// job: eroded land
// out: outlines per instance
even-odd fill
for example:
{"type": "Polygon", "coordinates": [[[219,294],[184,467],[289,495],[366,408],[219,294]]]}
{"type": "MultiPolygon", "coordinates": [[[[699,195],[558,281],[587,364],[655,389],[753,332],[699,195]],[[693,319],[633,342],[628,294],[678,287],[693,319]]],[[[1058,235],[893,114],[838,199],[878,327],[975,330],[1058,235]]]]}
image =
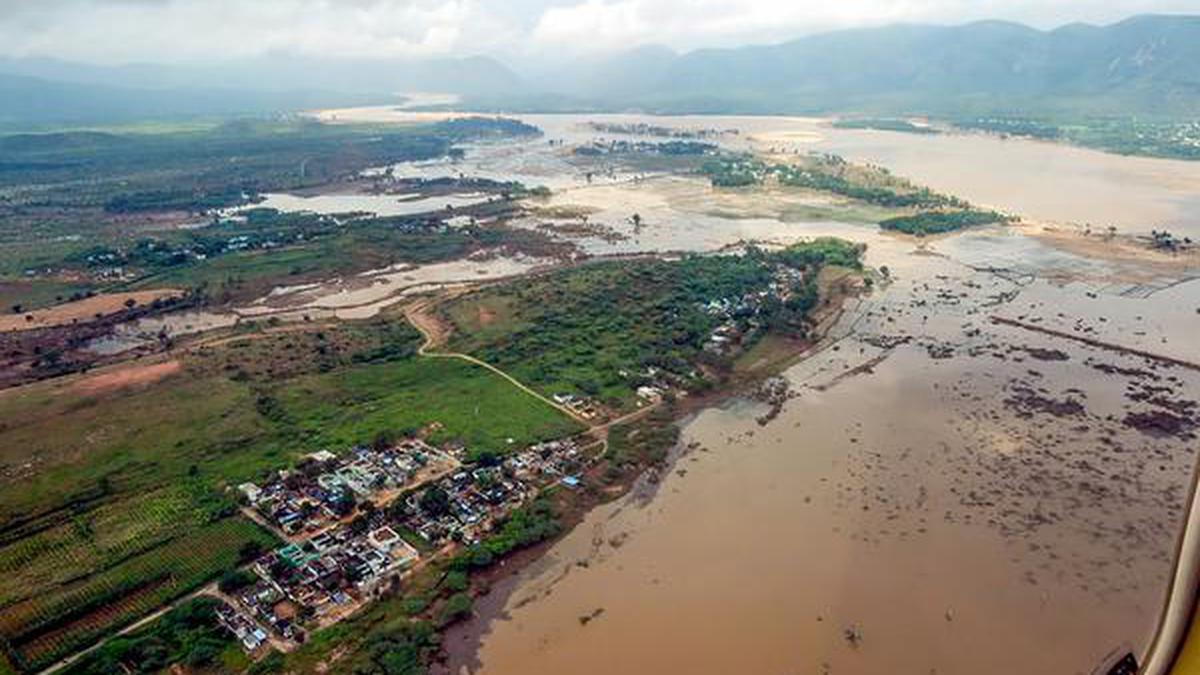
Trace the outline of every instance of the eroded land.
{"type": "Polygon", "coordinates": [[[251,167],[233,177],[186,152],[187,139],[57,135],[0,139],[25,154],[32,174],[5,188],[4,377],[0,400],[0,672],[424,672],[1088,672],[1113,652],[1145,649],[1158,618],[1191,485],[1199,425],[1195,221],[1184,209],[1196,168],[1171,174],[1154,160],[1120,158],[1111,190],[1131,189],[1147,203],[1144,223],[1126,206],[1112,223],[1060,217],[1075,185],[1080,199],[1102,177],[1074,178],[1096,154],[1065,147],[1052,165],[1067,187],[1053,200],[1008,202],[994,195],[1046,176],[1006,175],[976,184],[945,168],[980,147],[1020,168],[1045,155],[1047,144],[786,119],[529,116],[519,121],[372,109],[329,112],[282,129],[217,128],[206,141],[250,144],[251,167]],[[80,176],[49,161],[70,157],[122,166],[128,148],[161,148],[163,166],[76,191],[80,176]],[[86,237],[55,221],[56,213],[91,219],[86,237]],[[181,193],[182,174],[200,169],[205,190],[181,193]],[[44,237],[33,244],[15,234],[33,223],[44,237]],[[931,146],[930,168],[912,164],[931,146]]]}

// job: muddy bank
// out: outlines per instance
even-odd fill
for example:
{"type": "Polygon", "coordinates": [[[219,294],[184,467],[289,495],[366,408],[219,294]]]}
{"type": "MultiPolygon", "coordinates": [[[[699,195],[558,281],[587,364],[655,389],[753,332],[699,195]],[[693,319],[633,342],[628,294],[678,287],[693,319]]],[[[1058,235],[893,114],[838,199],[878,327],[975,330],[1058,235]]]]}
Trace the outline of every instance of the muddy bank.
{"type": "MultiPolygon", "coordinates": [[[[582,486],[576,490],[560,490],[553,499],[563,527],[560,536],[514,553],[490,568],[472,575],[471,583],[474,600],[472,616],[449,626],[443,633],[441,653],[430,671],[436,675],[456,675],[462,672],[473,672],[481,666],[478,660],[479,649],[489,631],[491,622],[508,618],[506,607],[519,586],[521,574],[531,571],[552,571],[562,580],[574,570],[586,568],[590,563],[588,557],[580,557],[555,572],[547,554],[562,539],[573,534],[596,508],[620,500],[631,500],[635,503],[650,503],[661,484],[662,476],[671,471],[679,457],[695,449],[677,443],[661,461],[646,465],[630,466],[615,474],[603,458],[582,476],[582,486]]],[[[617,547],[623,542],[618,538],[607,540],[602,538],[592,541],[595,551],[606,545],[617,547]]],[[[678,423],[692,414],[687,406],[679,406],[671,417],[678,423]]],[[[604,610],[599,608],[579,622],[585,624],[604,610]]]]}

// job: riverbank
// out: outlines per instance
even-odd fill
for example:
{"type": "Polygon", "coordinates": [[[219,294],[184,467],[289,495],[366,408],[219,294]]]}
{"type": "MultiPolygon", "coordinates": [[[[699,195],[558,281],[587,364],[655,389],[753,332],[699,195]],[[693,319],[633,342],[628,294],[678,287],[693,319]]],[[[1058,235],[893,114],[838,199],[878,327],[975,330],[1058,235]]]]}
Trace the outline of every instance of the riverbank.
{"type": "MultiPolygon", "coordinates": [[[[545,557],[551,549],[581,526],[598,508],[625,498],[642,507],[652,502],[667,476],[675,472],[679,461],[702,447],[677,440],[679,430],[703,411],[727,405],[737,399],[756,400],[769,408],[759,420],[761,426],[769,423],[793,394],[786,386],[773,386],[774,377],[811,355],[835,344],[839,338],[832,331],[844,315],[846,304],[865,291],[862,286],[847,285],[849,270],[838,270],[831,274],[823,274],[820,282],[822,302],[812,314],[809,337],[801,339],[770,333],[741,355],[719,386],[705,392],[675,398],[667,405],[634,422],[606,429],[606,453],[581,476],[578,489],[554,488],[553,498],[562,528],[558,536],[515,553],[472,577],[473,607],[472,615],[449,626],[443,634],[439,655],[432,672],[438,675],[456,675],[480,668],[479,651],[494,622],[508,618],[506,608],[520,584],[522,573],[554,564],[545,557]],[[629,439],[665,430],[673,441],[669,448],[652,449],[635,462],[612,463],[610,434],[626,434],[629,439]]],[[[622,544],[621,536],[593,540],[593,555],[605,546],[616,548],[622,544]]],[[[567,563],[561,574],[564,578],[572,568],[585,568],[590,564],[587,557],[567,563]]],[[[582,626],[603,613],[602,607],[577,618],[582,626]]]]}

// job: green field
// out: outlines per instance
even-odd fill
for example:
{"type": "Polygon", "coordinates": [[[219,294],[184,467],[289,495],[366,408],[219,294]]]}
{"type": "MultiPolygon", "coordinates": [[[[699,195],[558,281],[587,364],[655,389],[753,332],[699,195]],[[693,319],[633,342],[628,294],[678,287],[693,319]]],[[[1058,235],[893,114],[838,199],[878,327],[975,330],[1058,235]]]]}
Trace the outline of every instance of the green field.
{"type": "Polygon", "coordinates": [[[1119,154],[1190,160],[1200,160],[1200,119],[1157,119],[1138,116],[1108,117],[1041,117],[990,116],[955,119],[952,124],[962,129],[985,131],[991,133],[1065,142],[1119,154]]]}
{"type": "Polygon", "coordinates": [[[183,355],[180,370],[155,381],[99,392],[62,380],[0,393],[0,460],[6,471],[21,471],[21,480],[5,480],[0,495],[0,632],[29,668],[38,667],[101,636],[213,578],[232,565],[248,540],[269,546],[270,538],[251,524],[229,516],[235,509],[226,487],[290,465],[304,453],[368,442],[382,432],[402,433],[426,430],[434,442],[459,441],[475,452],[496,451],[577,432],[581,427],[565,415],[485,369],[462,361],[415,356],[420,335],[402,320],[387,317],[367,322],[308,326],[277,334],[252,331],[229,342],[183,355]]]}
{"type": "Polygon", "coordinates": [[[883,220],[879,224],[882,229],[920,236],[955,231],[965,228],[1007,222],[1009,217],[994,211],[968,209],[953,211],[934,211],[924,212],[909,216],[901,216],[883,220]]]}
{"type": "Polygon", "coordinates": [[[0,394],[0,463],[12,470],[34,461],[30,474],[0,490],[0,539],[43,529],[42,520],[52,521],[83,508],[92,509],[192,477],[214,487],[255,478],[271,468],[285,466],[304,453],[370,441],[377,432],[408,430],[438,422],[442,427],[435,437],[495,449],[503,449],[510,437],[519,443],[572,432],[576,427],[564,415],[481,368],[464,363],[412,356],[420,336],[406,324],[385,320],[278,335],[253,335],[183,359],[182,370],[154,383],[95,394],[61,382],[0,394]]]}
{"type": "MultiPolygon", "coordinates": [[[[64,131],[0,136],[0,298],[7,309],[16,303],[35,308],[66,294],[63,279],[78,279],[80,284],[111,287],[116,276],[134,276],[141,284],[210,285],[217,293],[265,282],[268,277],[286,281],[307,273],[341,273],[396,261],[419,262],[457,254],[479,237],[404,227],[403,219],[363,218],[350,229],[330,218],[307,213],[258,218],[240,227],[235,224],[180,229],[178,225],[212,222],[222,208],[253,204],[262,193],[308,189],[341,182],[365,169],[405,161],[458,155],[457,143],[474,139],[532,135],[539,130],[510,119],[472,118],[415,126],[324,125],[311,121],[238,120],[185,128],[160,127],[133,131],[64,131]],[[258,256],[244,255],[246,249],[264,253],[258,256]],[[32,273],[42,285],[30,285],[32,273]]],[[[492,185],[498,194],[516,194],[525,188],[516,184],[492,185]]]]}
{"type": "Polygon", "coordinates": [[[181,530],[201,527],[214,519],[212,509],[203,508],[204,493],[197,495],[198,489],[169,487],[135,496],[123,502],[103,505],[0,547],[0,607],[52,591],[56,588],[85,578],[95,570],[114,566],[133,556],[156,547],[170,540],[181,530]]]}
{"type": "Polygon", "coordinates": [[[367,440],[383,429],[407,434],[437,422],[442,427],[430,436],[435,441],[460,441],[473,451],[499,451],[577,432],[581,428],[561,412],[514,387],[511,383],[479,366],[457,360],[420,358],[353,368],[337,373],[309,376],[292,381],[276,390],[282,414],[293,422],[297,440],[311,447],[339,448],[367,440]]]}
{"type": "Polygon", "coordinates": [[[274,538],[255,525],[238,517],[222,519],[200,527],[176,529],[177,535],[164,544],[69,583],[59,585],[4,607],[0,631],[22,661],[26,670],[40,669],[150,612],[167,602],[196,588],[244,560],[243,551],[265,549],[273,544],[274,538]]]}
{"type": "MultiPolygon", "coordinates": [[[[751,155],[727,154],[706,162],[700,170],[716,188],[737,188],[770,185],[814,191],[841,197],[860,211],[857,215],[852,212],[848,214],[852,219],[865,218],[887,229],[917,234],[930,234],[950,231],[981,224],[1008,221],[1004,215],[972,208],[970,204],[958,198],[935,192],[892,174],[884,168],[850,163],[838,156],[814,154],[779,163],[768,162],[751,155]]],[[[863,121],[852,121],[839,125],[853,128],[876,128],[863,121]]]]}

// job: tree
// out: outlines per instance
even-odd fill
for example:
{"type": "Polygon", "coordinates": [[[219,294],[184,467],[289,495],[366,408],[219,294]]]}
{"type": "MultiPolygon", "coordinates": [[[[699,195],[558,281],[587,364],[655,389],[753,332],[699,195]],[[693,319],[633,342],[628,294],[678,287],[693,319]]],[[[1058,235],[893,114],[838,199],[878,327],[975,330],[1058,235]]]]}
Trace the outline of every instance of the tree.
{"type": "Polygon", "coordinates": [[[389,448],[395,444],[398,435],[394,430],[388,429],[383,429],[376,433],[372,440],[371,447],[376,451],[383,451],[389,448]]]}
{"type": "Polygon", "coordinates": [[[263,545],[257,541],[252,540],[244,543],[239,549],[239,559],[243,561],[250,561],[259,558],[263,553],[263,545]]]}
{"type": "Polygon", "coordinates": [[[437,623],[441,626],[445,626],[459,619],[470,615],[472,610],[472,599],[470,595],[464,592],[459,592],[449,597],[439,609],[437,613],[437,623]]]}
{"type": "Polygon", "coordinates": [[[457,592],[465,591],[468,586],[468,576],[464,571],[458,570],[453,570],[448,572],[445,578],[445,584],[446,588],[452,591],[457,592]]]}
{"type": "Polygon", "coordinates": [[[349,528],[352,533],[356,535],[361,535],[367,532],[370,526],[370,521],[369,516],[361,513],[352,519],[349,525],[349,528]]]}
{"type": "Polygon", "coordinates": [[[448,513],[450,505],[450,498],[447,492],[438,485],[434,485],[426,490],[422,495],[419,501],[419,505],[422,511],[431,517],[439,517],[448,513]]]}
{"type": "Polygon", "coordinates": [[[218,582],[218,587],[220,591],[227,594],[236,592],[251,585],[255,582],[256,578],[254,574],[250,572],[242,570],[227,570],[223,574],[218,582]]]}

